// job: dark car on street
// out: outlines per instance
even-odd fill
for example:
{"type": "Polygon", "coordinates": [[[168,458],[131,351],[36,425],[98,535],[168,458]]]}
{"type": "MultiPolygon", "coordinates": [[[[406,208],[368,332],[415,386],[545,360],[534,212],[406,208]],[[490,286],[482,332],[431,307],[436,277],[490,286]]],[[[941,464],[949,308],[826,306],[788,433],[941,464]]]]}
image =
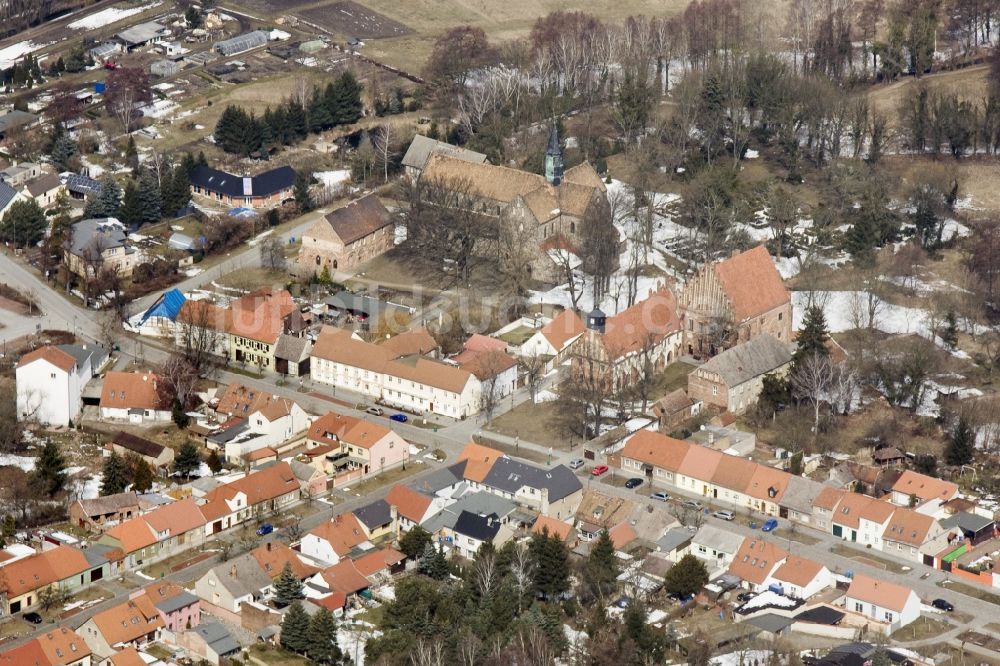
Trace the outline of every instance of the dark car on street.
{"type": "Polygon", "coordinates": [[[942,598],[936,598],[931,604],[934,608],[945,611],[950,612],[954,611],[954,605],[946,600],[942,598]]]}
{"type": "Polygon", "coordinates": [[[633,489],[639,487],[644,483],[644,479],[636,477],[628,479],[625,483],[625,488],[629,489],[633,489]]]}
{"type": "Polygon", "coordinates": [[[33,612],[28,612],[23,615],[23,619],[31,624],[37,625],[42,623],[43,619],[39,613],[33,612]]]}

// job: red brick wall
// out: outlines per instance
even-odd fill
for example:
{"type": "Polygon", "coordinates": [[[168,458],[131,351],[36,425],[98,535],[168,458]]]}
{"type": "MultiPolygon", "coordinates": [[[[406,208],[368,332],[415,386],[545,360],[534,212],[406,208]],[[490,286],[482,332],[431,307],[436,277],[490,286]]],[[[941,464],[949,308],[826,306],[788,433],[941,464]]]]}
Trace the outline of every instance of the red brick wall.
{"type": "Polygon", "coordinates": [[[690,398],[694,400],[700,400],[707,405],[715,405],[724,409],[728,409],[728,388],[719,378],[716,382],[702,375],[697,368],[688,375],[688,386],[687,391],[690,398]],[[717,395],[713,395],[713,387],[717,387],[717,395]]]}

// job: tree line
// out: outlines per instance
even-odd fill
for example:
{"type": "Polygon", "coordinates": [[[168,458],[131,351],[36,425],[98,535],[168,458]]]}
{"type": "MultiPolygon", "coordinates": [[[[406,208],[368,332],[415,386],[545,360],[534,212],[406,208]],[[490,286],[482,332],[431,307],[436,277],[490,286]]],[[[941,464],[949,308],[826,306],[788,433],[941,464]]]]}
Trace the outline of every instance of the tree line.
{"type": "Polygon", "coordinates": [[[346,71],[324,88],[315,85],[307,99],[290,98],[276,107],[267,107],[261,117],[236,105],[227,106],[218,120],[213,134],[215,141],[224,151],[245,157],[252,156],[263,158],[274,148],[293,144],[305,138],[310,133],[319,133],[340,125],[349,124],[358,120],[362,114],[361,94],[364,89],[351,72],[346,71]]]}

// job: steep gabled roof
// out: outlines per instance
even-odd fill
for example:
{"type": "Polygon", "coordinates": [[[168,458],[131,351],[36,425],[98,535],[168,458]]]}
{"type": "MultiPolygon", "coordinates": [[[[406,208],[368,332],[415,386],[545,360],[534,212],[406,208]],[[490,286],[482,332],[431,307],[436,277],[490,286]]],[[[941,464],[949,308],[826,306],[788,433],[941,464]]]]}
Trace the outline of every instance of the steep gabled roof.
{"type": "Polygon", "coordinates": [[[120,431],[111,442],[122,448],[140,455],[155,458],[159,457],[165,449],[165,447],[149,440],[123,431],[120,431]]]}
{"type": "Polygon", "coordinates": [[[648,297],[607,320],[602,338],[605,347],[612,358],[619,358],[638,351],[663,340],[667,335],[680,330],[680,323],[677,317],[677,304],[675,296],[668,286],[662,284],[658,289],[650,293],[648,297]]]}
{"type": "Polygon", "coordinates": [[[636,460],[673,472],[679,471],[689,449],[693,446],[689,443],[647,430],[640,430],[629,438],[625,445],[621,455],[636,460]]]}
{"type": "Polygon", "coordinates": [[[393,224],[391,215],[375,194],[369,194],[335,210],[311,226],[302,236],[330,240],[338,238],[347,246],[383,228],[393,224]]]}
{"type": "Polygon", "coordinates": [[[466,479],[475,482],[482,482],[485,478],[496,461],[504,455],[501,451],[471,442],[463,448],[458,457],[458,462],[467,461],[464,473],[466,479]]]}
{"type": "Polygon", "coordinates": [[[855,574],[846,593],[846,597],[855,599],[898,612],[902,611],[913,592],[910,588],[883,580],[878,579],[862,574],[855,574]]]}
{"type": "Polygon", "coordinates": [[[310,533],[328,542],[335,553],[342,557],[348,554],[352,549],[368,540],[365,530],[356,517],[350,513],[343,513],[336,516],[331,520],[322,524],[310,531],[310,533]]]}
{"type": "Polygon", "coordinates": [[[142,595],[94,615],[92,620],[108,644],[113,646],[120,643],[133,642],[165,626],[161,617],[148,596],[142,595]]]}
{"type": "Polygon", "coordinates": [[[416,134],[402,159],[403,166],[422,170],[430,156],[438,153],[448,155],[458,159],[472,163],[484,163],[488,160],[485,154],[480,153],[432,139],[420,134],[416,134]]]}
{"type": "Polygon", "coordinates": [[[568,309],[562,311],[540,330],[541,333],[556,350],[560,351],[568,344],[584,333],[586,327],[584,323],[574,310],[568,309]]]}
{"type": "Polygon", "coordinates": [[[731,305],[735,319],[739,322],[758,316],[790,301],[790,295],[765,246],[761,244],[755,248],[736,255],[715,264],[714,269],[721,285],[731,305]]]}
{"type": "Polygon", "coordinates": [[[763,583],[788,555],[787,551],[773,543],[756,537],[752,537],[744,540],[729,567],[729,573],[751,583],[759,585],[763,583]]]}
{"type": "Polygon", "coordinates": [[[191,185],[214,192],[219,192],[225,195],[235,197],[253,196],[258,197],[266,197],[288,189],[294,185],[296,174],[290,166],[284,166],[264,172],[252,177],[237,176],[205,166],[198,166],[190,174],[191,185]]]}
{"type": "Polygon", "coordinates": [[[771,372],[790,362],[792,357],[792,347],[767,334],[762,334],[724,351],[710,359],[701,366],[699,370],[718,374],[728,387],[732,388],[754,378],[771,372]]]}
{"type": "Polygon", "coordinates": [[[422,521],[432,502],[432,498],[403,485],[397,483],[390,490],[386,497],[386,502],[391,506],[396,506],[398,515],[416,523],[422,521]]]}
{"type": "Polygon", "coordinates": [[[905,470],[892,487],[893,491],[915,496],[922,502],[934,499],[945,501],[957,495],[958,488],[955,484],[910,470],[905,470]]]}
{"type": "Polygon", "coordinates": [[[157,393],[157,382],[158,378],[155,374],[146,372],[125,372],[109,371],[105,376],[100,401],[100,408],[164,410],[169,408],[162,396],[157,393]]]}
{"type": "Polygon", "coordinates": [[[18,369],[38,360],[43,360],[65,372],[70,372],[76,364],[75,358],[66,352],[50,345],[46,345],[32,351],[22,356],[18,363],[18,369]]]}

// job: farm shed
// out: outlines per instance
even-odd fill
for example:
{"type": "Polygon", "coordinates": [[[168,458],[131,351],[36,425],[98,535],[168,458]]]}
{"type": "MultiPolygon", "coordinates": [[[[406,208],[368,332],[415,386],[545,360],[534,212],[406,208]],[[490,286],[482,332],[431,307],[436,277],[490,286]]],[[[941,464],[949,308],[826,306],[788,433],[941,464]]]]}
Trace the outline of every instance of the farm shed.
{"type": "Polygon", "coordinates": [[[247,51],[267,44],[269,40],[269,33],[262,31],[254,31],[229,39],[218,42],[214,45],[214,49],[223,56],[227,56],[247,51]]]}
{"type": "Polygon", "coordinates": [[[150,73],[155,76],[164,77],[178,73],[181,69],[181,65],[179,62],[168,60],[160,60],[150,64],[150,73]]]}
{"type": "Polygon", "coordinates": [[[325,48],[326,44],[320,39],[306,41],[299,45],[299,51],[305,53],[312,53],[325,48]]]}

